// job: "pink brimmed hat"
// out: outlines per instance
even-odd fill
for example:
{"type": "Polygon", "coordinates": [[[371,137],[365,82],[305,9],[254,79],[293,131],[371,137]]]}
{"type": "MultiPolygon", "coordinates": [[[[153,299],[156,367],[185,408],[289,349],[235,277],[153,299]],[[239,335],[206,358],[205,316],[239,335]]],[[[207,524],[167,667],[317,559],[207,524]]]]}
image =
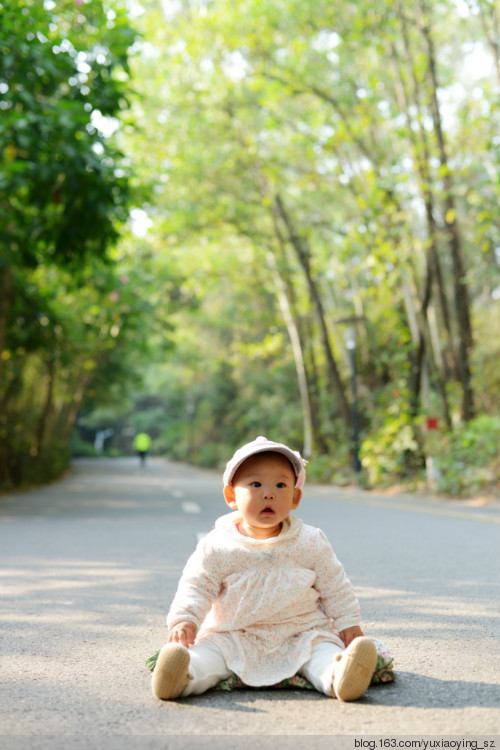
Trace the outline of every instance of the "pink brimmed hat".
{"type": "Polygon", "coordinates": [[[223,481],[224,485],[229,484],[233,478],[235,473],[238,468],[245,460],[251,456],[259,453],[268,451],[280,453],[286,457],[291,463],[295,473],[296,479],[295,487],[301,489],[305,482],[306,474],[305,469],[306,461],[301,456],[299,452],[294,451],[284,444],[276,443],[263,436],[260,436],[253,441],[246,444],[236,451],[232,458],[228,461],[223,477],[223,481]]]}

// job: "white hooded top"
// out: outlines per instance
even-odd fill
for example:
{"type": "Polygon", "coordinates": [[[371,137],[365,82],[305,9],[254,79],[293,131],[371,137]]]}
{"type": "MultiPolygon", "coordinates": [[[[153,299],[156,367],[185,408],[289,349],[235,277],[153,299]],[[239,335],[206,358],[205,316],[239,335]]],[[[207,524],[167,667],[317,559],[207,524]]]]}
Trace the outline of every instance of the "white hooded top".
{"type": "Polygon", "coordinates": [[[337,632],[360,623],[359,605],[350,582],[323,532],[290,515],[284,523],[280,535],[264,540],[251,539],[239,533],[237,525],[242,520],[239,512],[235,511],[218,519],[213,530],[201,540],[186,564],[167,618],[169,630],[182,621],[192,621],[198,628],[197,641],[208,638],[221,649],[227,665],[246,684],[252,686],[271,685],[294,675],[310,657],[312,644],[321,640],[328,640],[343,646],[337,632]]]}

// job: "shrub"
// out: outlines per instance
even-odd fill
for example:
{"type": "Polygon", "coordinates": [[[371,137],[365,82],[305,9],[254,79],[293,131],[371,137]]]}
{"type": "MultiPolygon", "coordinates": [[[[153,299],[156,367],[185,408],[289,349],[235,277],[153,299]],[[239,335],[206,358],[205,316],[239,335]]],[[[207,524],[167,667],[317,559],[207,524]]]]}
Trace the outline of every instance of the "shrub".
{"type": "Polygon", "coordinates": [[[385,485],[400,480],[418,472],[422,462],[421,448],[415,432],[415,427],[412,423],[408,414],[402,410],[389,409],[387,418],[377,431],[372,433],[362,441],[360,449],[360,458],[369,485],[385,485]]]}
{"type": "Polygon", "coordinates": [[[500,417],[481,415],[459,429],[442,437],[435,459],[435,463],[439,473],[438,484],[438,489],[443,492],[456,495],[462,495],[472,494],[499,486],[500,482],[500,417]]]}

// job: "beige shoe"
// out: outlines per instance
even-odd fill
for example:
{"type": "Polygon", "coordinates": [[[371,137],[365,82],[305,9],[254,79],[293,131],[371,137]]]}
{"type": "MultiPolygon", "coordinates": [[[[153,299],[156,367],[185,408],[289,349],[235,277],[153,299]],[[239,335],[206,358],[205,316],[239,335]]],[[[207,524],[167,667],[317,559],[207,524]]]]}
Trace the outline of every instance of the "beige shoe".
{"type": "Polygon", "coordinates": [[[377,663],[377,650],[371,639],[364,637],[358,637],[352,641],[346,650],[335,657],[336,664],[332,683],[333,692],[338,699],[344,701],[352,701],[361,697],[369,685],[377,663]]]}
{"type": "Polygon", "coordinates": [[[181,695],[187,685],[190,678],[188,669],[190,660],[189,654],[187,649],[178,643],[169,643],[160,651],[152,677],[152,691],[154,696],[163,700],[175,699],[181,695]]]}

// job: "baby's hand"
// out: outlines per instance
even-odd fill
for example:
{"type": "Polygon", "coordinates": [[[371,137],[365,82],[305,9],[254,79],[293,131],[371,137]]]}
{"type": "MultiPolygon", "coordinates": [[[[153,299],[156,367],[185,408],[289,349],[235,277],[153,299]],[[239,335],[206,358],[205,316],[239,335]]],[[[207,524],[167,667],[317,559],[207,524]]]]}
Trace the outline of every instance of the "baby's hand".
{"type": "Polygon", "coordinates": [[[187,648],[194,644],[197,632],[197,628],[194,623],[187,621],[176,624],[169,634],[169,642],[177,642],[187,648]]]}
{"type": "Polygon", "coordinates": [[[363,632],[359,626],[353,626],[343,630],[338,633],[346,649],[349,645],[355,638],[363,636],[363,632]]]}

